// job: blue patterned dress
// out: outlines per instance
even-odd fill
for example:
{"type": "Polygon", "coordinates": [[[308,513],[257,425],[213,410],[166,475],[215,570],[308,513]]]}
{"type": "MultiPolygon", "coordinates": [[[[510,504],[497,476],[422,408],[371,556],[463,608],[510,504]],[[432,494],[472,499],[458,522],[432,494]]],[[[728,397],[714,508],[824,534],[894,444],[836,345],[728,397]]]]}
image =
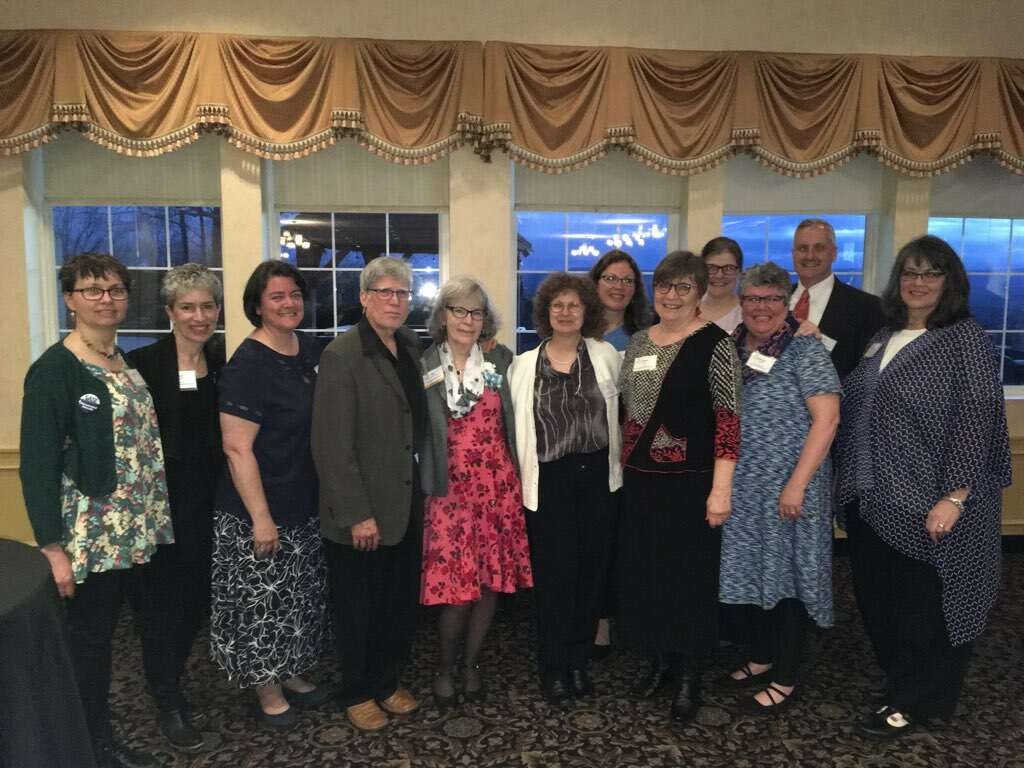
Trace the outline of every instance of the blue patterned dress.
{"type": "MultiPolygon", "coordinates": [[[[826,458],[805,491],[802,515],[794,521],[783,521],[779,515],[779,495],[795,468],[812,422],[805,400],[816,395],[840,392],[839,380],[826,348],[814,337],[793,338],[767,374],[745,377],[740,409],[741,443],[743,447],[734,475],[731,515],[723,529],[719,596],[723,603],[753,605],[768,610],[787,597],[800,600],[815,623],[825,628],[833,624],[831,462],[826,458]]],[[[741,359],[747,355],[741,348],[741,359]]]]}

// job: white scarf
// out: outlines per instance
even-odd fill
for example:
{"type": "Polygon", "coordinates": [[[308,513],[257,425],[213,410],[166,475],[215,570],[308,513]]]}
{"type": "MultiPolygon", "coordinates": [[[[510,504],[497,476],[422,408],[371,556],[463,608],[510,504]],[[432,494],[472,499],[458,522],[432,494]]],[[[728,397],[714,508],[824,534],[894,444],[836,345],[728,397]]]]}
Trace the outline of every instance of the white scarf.
{"type": "Polygon", "coordinates": [[[485,385],[483,369],[484,362],[482,353],[478,344],[473,344],[460,381],[450,350],[446,342],[442,342],[439,349],[448,409],[453,418],[461,418],[468,414],[482,395],[485,385]]]}

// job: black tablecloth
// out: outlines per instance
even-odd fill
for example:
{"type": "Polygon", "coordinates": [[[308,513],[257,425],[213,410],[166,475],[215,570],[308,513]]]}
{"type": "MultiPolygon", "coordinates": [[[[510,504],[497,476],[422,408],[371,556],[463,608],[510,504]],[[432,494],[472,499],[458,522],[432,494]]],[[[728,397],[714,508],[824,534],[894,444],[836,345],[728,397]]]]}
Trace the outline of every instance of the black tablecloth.
{"type": "Polygon", "coordinates": [[[57,595],[47,559],[36,549],[17,542],[0,539],[0,765],[4,768],[93,768],[92,752],[60,619],[57,595]]]}

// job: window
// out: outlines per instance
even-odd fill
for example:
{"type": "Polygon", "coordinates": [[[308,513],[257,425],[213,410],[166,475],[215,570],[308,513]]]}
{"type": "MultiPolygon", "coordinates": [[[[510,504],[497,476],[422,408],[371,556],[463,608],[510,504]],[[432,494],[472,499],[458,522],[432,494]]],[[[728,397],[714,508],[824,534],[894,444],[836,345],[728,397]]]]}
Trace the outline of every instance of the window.
{"type": "MultiPolygon", "coordinates": [[[[204,264],[220,274],[222,265],[221,254],[220,208],[208,206],[54,206],[52,210],[55,264],[58,269],[72,256],[86,252],[110,253],[128,268],[133,284],[127,315],[119,330],[118,344],[128,350],[151,343],[171,330],[159,289],[164,274],[169,268],[190,262],[204,264]]],[[[58,324],[61,338],[73,329],[58,285],[58,324]]]]}
{"type": "Polygon", "coordinates": [[[647,295],[650,300],[652,271],[667,252],[668,214],[517,211],[517,351],[521,353],[536,346],[539,342],[533,324],[533,298],[540,283],[552,272],[565,271],[585,274],[606,251],[616,248],[626,251],[635,259],[643,274],[647,295]]]}
{"type": "Polygon", "coordinates": [[[407,325],[420,331],[425,328],[432,300],[438,290],[440,277],[439,215],[435,213],[381,213],[281,212],[279,217],[280,229],[280,257],[298,267],[309,282],[310,295],[301,329],[329,340],[357,323],[361,315],[359,296],[359,273],[367,263],[382,255],[389,255],[404,259],[413,270],[413,296],[407,325]]]}
{"type": "Polygon", "coordinates": [[[792,245],[794,233],[799,222],[807,218],[823,218],[833,225],[836,234],[837,256],[833,269],[835,276],[844,282],[859,288],[863,288],[864,254],[866,227],[866,215],[772,215],[757,214],[753,215],[726,215],[723,219],[722,234],[736,240],[743,250],[745,266],[771,261],[793,273],[792,245]]]}
{"type": "Polygon", "coordinates": [[[929,233],[940,237],[950,244],[962,258],[970,283],[970,305],[975,318],[989,334],[1000,359],[1002,381],[1005,386],[1024,386],[1024,219],[986,218],[931,217],[929,221],[929,233]]]}

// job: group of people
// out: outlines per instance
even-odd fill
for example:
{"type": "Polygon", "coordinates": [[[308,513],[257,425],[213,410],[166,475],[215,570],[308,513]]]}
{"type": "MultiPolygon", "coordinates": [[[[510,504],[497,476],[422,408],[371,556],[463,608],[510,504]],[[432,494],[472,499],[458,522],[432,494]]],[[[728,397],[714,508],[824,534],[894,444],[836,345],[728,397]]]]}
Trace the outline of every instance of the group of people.
{"type": "Polygon", "coordinates": [[[412,646],[418,604],[440,606],[438,664],[431,688],[439,708],[488,695],[479,662],[500,594],[533,588],[540,688],[551,704],[594,695],[589,663],[595,644],[607,646],[610,615],[616,643],[644,653],[650,662],[632,689],[639,698],[671,690],[670,717],[685,723],[699,708],[705,661],[718,641],[720,608],[742,632],[748,656],[723,684],[749,687],[751,712],[779,712],[795,699],[807,626],[832,626],[832,525],[836,516],[848,532],[857,603],[886,683],[860,730],[879,739],[903,735],[928,718],[953,716],[973,642],[983,629],[1000,580],[1000,491],[1011,479],[1002,389],[990,343],[968,310],[968,282],[957,254],[939,238],[923,236],[901,249],[881,300],[835,279],[835,234],[825,220],[808,219],[795,230],[793,254],[798,283],[773,262],[744,269],[740,246],[716,237],[698,254],[673,251],[654,270],[651,318],[640,270],[628,253],[611,250],[586,275],[552,274],[539,287],[532,307],[540,345],[518,356],[494,341],[499,320],[482,285],[472,278],[454,278],[439,289],[428,324],[428,350],[407,327],[413,276],[402,259],[377,257],[360,274],[361,321],[325,347],[298,331],[308,291],[302,274],[286,262],[263,262],[244,287],[244,310],[254,329],[227,362],[215,332],[223,298],[218,279],[198,264],[172,268],[162,286],[173,333],[151,346],[123,354],[115,341],[132,290],[129,271],[109,255],[84,254],[68,260],[58,277],[75,329],[41,356],[25,377],[21,479],[30,520],[64,602],[70,649],[98,766],[156,765],[113,737],[109,708],[112,634],[124,598],[137,604],[146,681],[167,740],[185,752],[202,748],[201,717],[183,695],[181,680],[193,642],[209,614],[211,656],[235,684],[256,691],[255,715],[272,726],[291,726],[300,710],[336,699],[354,727],[371,732],[420,706],[400,678],[412,646]],[[340,669],[338,691],[307,680],[332,636],[340,669]]]}

